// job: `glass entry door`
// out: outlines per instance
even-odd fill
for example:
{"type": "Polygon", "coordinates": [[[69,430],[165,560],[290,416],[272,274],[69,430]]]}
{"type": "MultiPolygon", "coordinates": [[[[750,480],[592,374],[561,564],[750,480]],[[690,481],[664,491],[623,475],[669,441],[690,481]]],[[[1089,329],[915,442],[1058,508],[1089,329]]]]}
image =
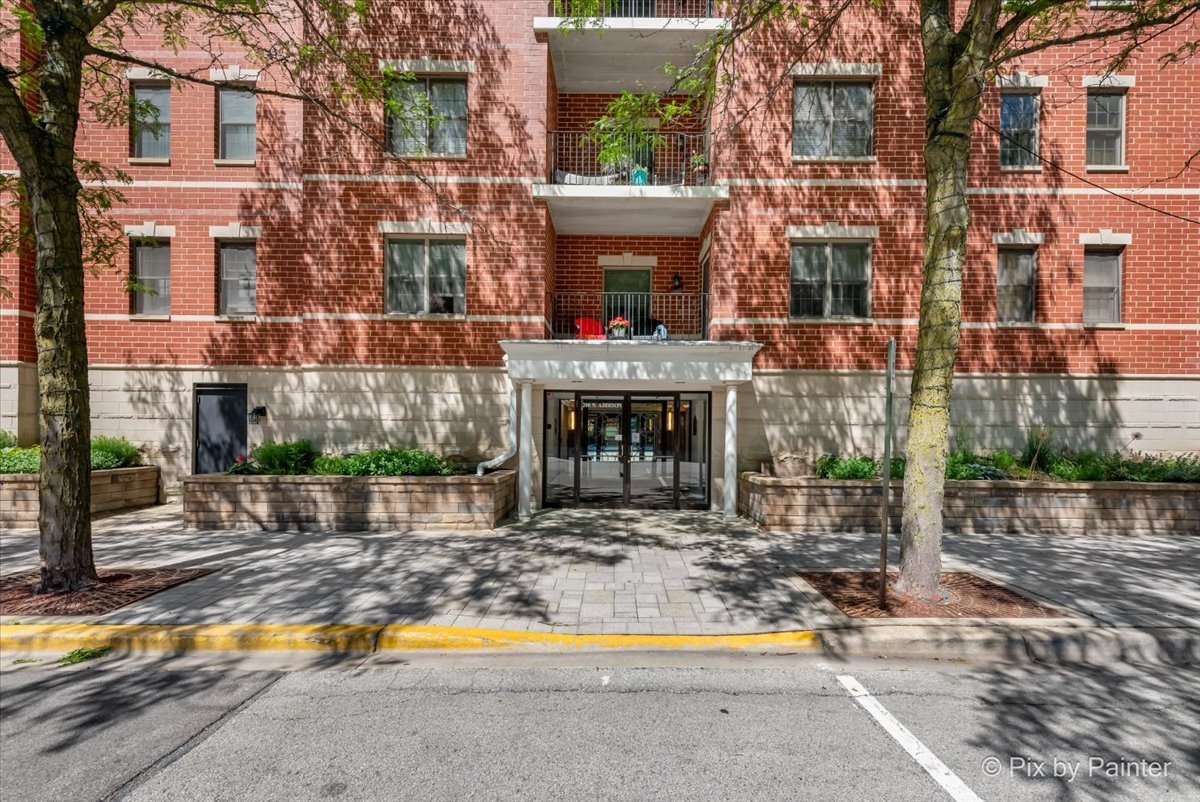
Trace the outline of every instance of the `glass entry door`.
{"type": "Polygon", "coordinates": [[[579,393],[547,393],[544,502],[548,506],[629,507],[657,509],[706,508],[709,499],[707,394],[579,393]]]}

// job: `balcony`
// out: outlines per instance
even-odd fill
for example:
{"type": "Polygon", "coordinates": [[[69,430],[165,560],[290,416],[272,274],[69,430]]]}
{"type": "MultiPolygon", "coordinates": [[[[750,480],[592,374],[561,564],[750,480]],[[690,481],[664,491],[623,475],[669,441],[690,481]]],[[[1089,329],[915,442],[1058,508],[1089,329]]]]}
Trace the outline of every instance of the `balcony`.
{"type": "MultiPolygon", "coordinates": [[[[692,62],[699,47],[726,24],[709,0],[610,0],[600,16],[586,19],[581,24],[569,17],[558,16],[554,2],[549,3],[549,16],[534,18],[535,33],[549,43],[558,90],[565,93],[603,93],[629,91],[666,91],[672,85],[663,65],[683,66],[692,62]]],[[[565,12],[571,14],[570,0],[565,1],[565,12]]]]}
{"type": "Polygon", "coordinates": [[[727,187],[710,186],[711,168],[707,136],[697,132],[648,132],[607,138],[599,142],[587,131],[559,131],[550,133],[550,183],[534,186],[534,196],[546,201],[559,234],[601,234],[695,236],[701,231],[715,203],[728,197],[727,187]]]}
{"type": "Polygon", "coordinates": [[[705,338],[707,326],[708,295],[692,293],[560,292],[554,294],[553,334],[557,339],[609,339],[606,329],[608,322],[617,317],[624,317],[630,324],[624,339],[653,339],[660,324],[671,340],[701,340],[705,338]]]}

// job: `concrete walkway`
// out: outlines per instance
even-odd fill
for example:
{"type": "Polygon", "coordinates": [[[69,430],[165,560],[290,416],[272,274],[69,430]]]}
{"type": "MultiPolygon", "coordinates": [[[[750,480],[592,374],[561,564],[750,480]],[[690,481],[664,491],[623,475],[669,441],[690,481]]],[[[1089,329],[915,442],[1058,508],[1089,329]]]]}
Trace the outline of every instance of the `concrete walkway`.
{"type": "MultiPolygon", "coordinates": [[[[876,567],[878,556],[877,536],[764,534],[745,521],[726,522],[717,513],[621,511],[550,511],[491,533],[319,534],[185,531],[177,504],[105,518],[95,523],[95,552],[101,567],[220,566],[222,570],[93,620],[108,623],[182,624],[293,623],[417,624],[576,634],[728,634],[845,627],[848,623],[796,576],[796,571],[876,567]]],[[[1200,540],[1169,535],[1139,538],[1018,536],[952,536],[946,539],[947,569],[970,569],[1033,593],[1076,614],[1089,626],[1200,630],[1200,540]]],[[[36,538],[31,531],[0,535],[0,564],[6,574],[36,566],[36,538]]]]}

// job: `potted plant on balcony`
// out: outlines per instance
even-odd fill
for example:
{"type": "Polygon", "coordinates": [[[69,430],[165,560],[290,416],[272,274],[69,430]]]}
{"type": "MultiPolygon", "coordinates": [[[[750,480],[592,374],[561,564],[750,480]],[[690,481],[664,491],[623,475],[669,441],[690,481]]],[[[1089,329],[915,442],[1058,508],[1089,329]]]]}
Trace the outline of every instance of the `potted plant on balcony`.
{"type": "Polygon", "coordinates": [[[607,325],[608,339],[626,339],[630,324],[626,318],[618,315],[610,320],[607,325]]]}
{"type": "Polygon", "coordinates": [[[706,185],[708,182],[709,164],[709,158],[707,154],[698,152],[694,152],[689,159],[689,164],[692,174],[693,183],[697,185],[706,185]]]}

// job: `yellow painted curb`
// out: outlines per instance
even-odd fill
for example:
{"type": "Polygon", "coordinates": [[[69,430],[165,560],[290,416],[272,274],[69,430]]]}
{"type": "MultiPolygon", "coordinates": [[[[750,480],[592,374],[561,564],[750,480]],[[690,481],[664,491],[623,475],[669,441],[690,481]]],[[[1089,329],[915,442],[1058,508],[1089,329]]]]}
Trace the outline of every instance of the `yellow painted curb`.
{"type": "Polygon", "coordinates": [[[819,640],[812,631],[797,631],[732,635],[584,635],[416,625],[290,625],[284,624],[160,625],[16,624],[0,626],[0,651],[67,651],[78,648],[111,647],[118,650],[180,652],[209,651],[308,651],[363,652],[399,650],[435,650],[552,649],[742,650],[758,648],[819,649],[819,640]]]}

